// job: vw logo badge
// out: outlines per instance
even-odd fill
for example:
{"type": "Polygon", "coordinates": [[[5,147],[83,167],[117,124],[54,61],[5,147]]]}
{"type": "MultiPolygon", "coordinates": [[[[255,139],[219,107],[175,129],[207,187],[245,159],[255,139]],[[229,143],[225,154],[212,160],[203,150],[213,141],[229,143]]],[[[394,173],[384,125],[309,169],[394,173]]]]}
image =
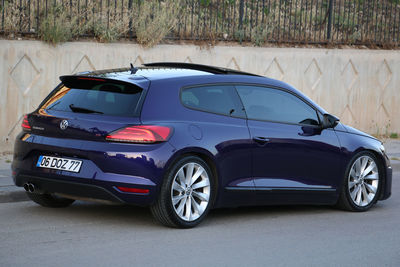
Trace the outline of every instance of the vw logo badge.
{"type": "Polygon", "coordinates": [[[60,129],[63,130],[67,129],[68,125],[68,121],[66,120],[62,120],[60,123],[60,129]]]}

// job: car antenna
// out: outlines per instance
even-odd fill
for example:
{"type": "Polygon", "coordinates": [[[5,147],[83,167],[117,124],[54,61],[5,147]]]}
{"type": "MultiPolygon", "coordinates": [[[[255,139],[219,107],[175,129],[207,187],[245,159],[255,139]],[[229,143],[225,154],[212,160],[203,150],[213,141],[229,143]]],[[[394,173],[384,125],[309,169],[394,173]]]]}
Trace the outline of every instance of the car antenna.
{"type": "Polygon", "coordinates": [[[130,62],[130,68],[131,74],[135,74],[138,70],[138,68],[133,66],[132,62],[131,64],[130,62]]]}

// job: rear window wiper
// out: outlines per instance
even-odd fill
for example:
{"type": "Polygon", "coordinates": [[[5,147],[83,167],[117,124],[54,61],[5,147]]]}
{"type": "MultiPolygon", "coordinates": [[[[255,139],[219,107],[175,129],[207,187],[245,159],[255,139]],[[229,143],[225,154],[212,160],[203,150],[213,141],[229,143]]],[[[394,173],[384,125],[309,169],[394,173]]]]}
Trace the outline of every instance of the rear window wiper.
{"type": "Polygon", "coordinates": [[[69,107],[73,112],[84,113],[90,113],[105,114],[102,112],[98,111],[85,108],[81,107],[75,106],[72,104],[70,104],[69,107]]]}

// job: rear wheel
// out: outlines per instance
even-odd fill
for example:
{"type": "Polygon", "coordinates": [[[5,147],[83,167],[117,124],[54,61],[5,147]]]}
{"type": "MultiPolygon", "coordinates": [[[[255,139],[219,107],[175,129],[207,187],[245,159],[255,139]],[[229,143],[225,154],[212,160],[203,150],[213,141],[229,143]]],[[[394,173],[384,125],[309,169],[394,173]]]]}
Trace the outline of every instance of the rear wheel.
{"type": "Polygon", "coordinates": [[[372,207],[377,201],[379,195],[381,182],[382,182],[381,174],[382,174],[381,167],[378,160],[375,155],[369,152],[361,152],[356,155],[350,163],[347,169],[345,178],[342,189],[341,195],[338,202],[338,206],[346,210],[355,211],[365,211],[372,207]]]}
{"type": "Polygon", "coordinates": [[[36,203],[42,206],[47,207],[57,208],[68,207],[76,200],[60,197],[54,194],[50,194],[46,193],[47,194],[41,194],[26,192],[29,198],[36,203]]]}
{"type": "Polygon", "coordinates": [[[188,156],[178,161],[170,170],[167,174],[161,189],[160,194],[156,202],[151,208],[153,216],[164,225],[173,227],[188,228],[198,225],[205,217],[209,210],[215,193],[213,176],[211,171],[207,164],[200,158],[193,156],[188,156]]]}

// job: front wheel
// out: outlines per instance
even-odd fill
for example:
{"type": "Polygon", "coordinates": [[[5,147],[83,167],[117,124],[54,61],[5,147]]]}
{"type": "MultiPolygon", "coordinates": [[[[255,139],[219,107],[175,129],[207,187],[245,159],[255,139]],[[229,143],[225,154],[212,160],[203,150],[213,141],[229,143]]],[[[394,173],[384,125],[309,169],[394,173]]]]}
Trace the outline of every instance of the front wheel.
{"type": "Polygon", "coordinates": [[[152,214],[158,221],[167,226],[173,227],[188,228],[196,226],[204,219],[210,208],[215,193],[214,184],[214,178],[210,169],[206,162],[195,156],[187,156],[178,161],[170,170],[166,176],[160,191],[160,194],[156,202],[151,208],[152,214]]]}
{"type": "Polygon", "coordinates": [[[377,201],[379,195],[382,178],[382,168],[379,164],[379,162],[375,155],[369,152],[359,152],[352,160],[347,168],[341,194],[338,203],[339,207],[344,208],[342,209],[353,211],[365,211],[371,208],[377,201]]]}

